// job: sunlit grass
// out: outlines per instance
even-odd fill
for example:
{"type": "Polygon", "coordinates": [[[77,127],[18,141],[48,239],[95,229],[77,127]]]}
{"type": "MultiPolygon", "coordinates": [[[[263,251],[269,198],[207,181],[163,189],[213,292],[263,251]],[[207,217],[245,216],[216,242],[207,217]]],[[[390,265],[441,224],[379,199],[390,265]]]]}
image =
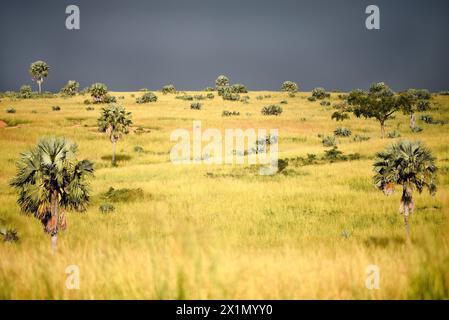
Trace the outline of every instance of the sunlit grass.
{"type": "MultiPolygon", "coordinates": [[[[416,210],[411,219],[412,245],[405,244],[402,218],[398,212],[400,193],[387,198],[371,185],[373,155],[397,139],[380,139],[380,127],[375,121],[352,118],[340,124],[331,120],[332,108],[306,101],[307,93],[291,98],[286,94],[274,92],[250,93],[250,104],[224,101],[219,97],[203,101],[203,110],[190,110],[190,102],[159,93],[157,103],[137,104],[130,94],[142,95],[138,93],[114,93],[133,115],[134,126],[146,129],[140,134],[132,133],[117,143],[117,168],[110,165],[111,145],[106,136],[96,131],[96,122],[101,105],[94,105],[95,111],[88,111],[82,101],[88,97],[23,100],[0,99],[0,119],[10,125],[0,128],[0,217],[8,227],[18,229],[19,243],[0,243],[0,299],[129,299],[298,299],[366,299],[449,298],[449,226],[448,221],[449,125],[430,125],[417,121],[424,131],[415,135],[409,131],[407,117],[399,113],[387,126],[387,131],[399,130],[403,138],[422,140],[434,153],[439,167],[439,189],[436,196],[415,193],[416,210]],[[79,144],[79,159],[87,158],[95,162],[96,172],[92,185],[92,202],[87,212],[68,214],[68,231],[61,234],[57,253],[51,251],[50,242],[38,221],[19,212],[15,194],[7,183],[15,173],[15,162],[21,152],[34,145],[44,135],[64,135],[79,144]],[[202,120],[202,128],[275,128],[279,129],[281,159],[313,154],[320,158],[325,151],[317,134],[331,134],[337,126],[346,126],[354,133],[370,136],[369,141],[355,142],[350,138],[339,138],[338,148],[345,153],[361,153],[361,160],[302,166],[290,166],[288,175],[260,176],[249,165],[172,165],[169,158],[171,131],[178,128],[192,129],[192,120],[202,120]],[[115,213],[100,213],[99,206],[104,200],[100,196],[110,188],[141,188],[144,192],[143,199],[114,203],[115,213]],[[381,273],[380,289],[368,290],[365,286],[365,270],[368,265],[378,265],[381,273]],[[69,265],[79,265],[81,273],[80,290],[67,290],[65,268],[69,265]],[[263,117],[259,111],[264,105],[277,104],[282,100],[289,100],[279,117],[263,117]],[[241,116],[221,117],[222,110],[238,110],[241,116]],[[256,101],[255,96],[270,94],[271,98],[256,101]],[[5,113],[10,106],[16,109],[16,114],[5,113]],[[54,105],[61,106],[61,111],[51,111],[54,105]],[[135,152],[135,146],[143,147],[143,152],[135,152]]],[[[438,109],[427,113],[440,120],[449,120],[449,98],[437,97],[438,109]]]]}

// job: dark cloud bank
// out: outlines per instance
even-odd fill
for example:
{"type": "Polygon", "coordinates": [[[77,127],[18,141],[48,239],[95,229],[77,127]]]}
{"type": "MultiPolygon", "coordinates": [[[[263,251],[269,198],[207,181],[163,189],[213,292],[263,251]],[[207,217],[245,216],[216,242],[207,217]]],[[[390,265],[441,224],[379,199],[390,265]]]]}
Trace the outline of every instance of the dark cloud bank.
{"type": "Polygon", "coordinates": [[[412,87],[422,87],[437,90],[449,89],[449,1],[365,0],[190,0],[120,1],[116,0],[32,1],[15,0],[2,3],[0,14],[0,90],[17,90],[21,84],[32,84],[26,69],[32,61],[40,59],[47,61],[51,67],[51,73],[43,87],[48,90],[57,91],[70,79],[78,80],[83,87],[97,81],[104,82],[113,90],[136,90],[142,87],[157,89],[170,82],[185,90],[201,89],[212,84],[216,76],[223,73],[229,75],[232,82],[240,82],[255,90],[277,90],[283,80],[293,80],[299,82],[303,91],[317,86],[345,90],[357,87],[364,88],[374,81],[385,81],[397,90],[412,87]],[[81,30],[71,32],[65,28],[65,7],[70,4],[79,5],[81,12],[81,30]],[[381,31],[370,31],[365,28],[365,8],[370,4],[379,5],[381,12],[381,31]]]}

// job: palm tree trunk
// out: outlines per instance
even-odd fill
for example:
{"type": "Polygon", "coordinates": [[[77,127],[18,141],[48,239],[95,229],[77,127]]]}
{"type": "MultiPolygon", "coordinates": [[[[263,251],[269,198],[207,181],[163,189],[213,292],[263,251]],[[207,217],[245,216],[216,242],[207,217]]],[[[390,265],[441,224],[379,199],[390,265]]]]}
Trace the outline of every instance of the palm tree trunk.
{"type": "Polygon", "coordinates": [[[47,224],[46,229],[51,235],[51,241],[52,249],[56,251],[57,241],[58,226],[59,220],[59,203],[58,194],[57,190],[52,190],[51,193],[51,198],[50,209],[51,217],[48,223],[47,224]]]}
{"type": "Polygon", "coordinates": [[[41,93],[42,80],[37,80],[38,86],[38,91],[40,95],[41,93]]]}
{"type": "Polygon", "coordinates": [[[385,126],[384,122],[381,122],[381,139],[384,139],[385,135],[385,126]]]}
{"type": "Polygon", "coordinates": [[[403,214],[404,218],[404,223],[406,235],[406,239],[407,243],[410,243],[410,233],[409,218],[414,208],[414,204],[412,196],[412,188],[405,185],[403,187],[403,191],[401,199],[400,213],[403,214]]]}
{"type": "Polygon", "coordinates": [[[114,138],[112,141],[112,165],[115,166],[116,160],[116,142],[114,138]]]}
{"type": "Polygon", "coordinates": [[[413,130],[415,126],[416,121],[416,117],[414,113],[412,113],[410,117],[410,129],[412,129],[413,130]]]}

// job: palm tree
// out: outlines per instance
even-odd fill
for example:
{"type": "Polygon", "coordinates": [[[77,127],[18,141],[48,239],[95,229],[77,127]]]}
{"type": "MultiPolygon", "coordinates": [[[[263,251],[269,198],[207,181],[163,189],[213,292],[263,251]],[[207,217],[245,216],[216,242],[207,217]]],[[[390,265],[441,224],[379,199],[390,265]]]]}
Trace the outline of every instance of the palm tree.
{"type": "Polygon", "coordinates": [[[435,164],[435,159],[430,150],[424,146],[419,142],[401,141],[389,147],[383,152],[377,153],[374,165],[375,174],[373,180],[377,188],[382,189],[387,196],[393,192],[396,185],[402,186],[402,192],[401,203],[399,211],[403,215],[407,241],[410,241],[409,218],[414,209],[413,192],[415,188],[420,194],[426,187],[433,196],[436,192],[436,186],[435,181],[437,168],[435,164]]]}
{"type": "Polygon", "coordinates": [[[44,78],[48,76],[50,67],[49,66],[46,62],[42,61],[39,60],[34,62],[30,65],[29,72],[32,77],[33,80],[37,82],[39,94],[41,93],[42,85],[44,78]]]}
{"type": "Polygon", "coordinates": [[[88,178],[94,174],[93,163],[88,160],[76,161],[77,145],[61,137],[47,137],[40,140],[35,148],[21,154],[21,158],[17,163],[17,173],[10,183],[18,192],[18,203],[22,211],[33,215],[43,223],[45,232],[51,235],[52,247],[56,248],[57,237],[59,229],[65,230],[67,226],[64,211],[59,209],[84,211],[89,200],[88,178]]]}
{"type": "Polygon", "coordinates": [[[107,133],[112,144],[112,165],[115,165],[116,157],[116,145],[117,141],[121,138],[123,134],[129,134],[129,128],[132,124],[131,116],[131,112],[127,112],[123,106],[116,104],[112,104],[107,107],[102,108],[101,115],[98,121],[98,130],[101,132],[105,132],[107,133]]]}

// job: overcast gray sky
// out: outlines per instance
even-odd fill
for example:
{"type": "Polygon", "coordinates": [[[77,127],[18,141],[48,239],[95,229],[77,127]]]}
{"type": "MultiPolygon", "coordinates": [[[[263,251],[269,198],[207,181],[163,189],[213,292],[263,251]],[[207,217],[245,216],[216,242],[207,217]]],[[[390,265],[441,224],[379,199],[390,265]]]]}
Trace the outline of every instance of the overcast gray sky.
{"type": "Polygon", "coordinates": [[[0,15],[0,90],[16,90],[23,84],[33,84],[28,74],[30,62],[41,59],[49,63],[51,71],[44,84],[44,90],[58,91],[69,79],[80,81],[82,88],[94,82],[105,82],[111,90],[136,90],[143,87],[158,89],[165,84],[174,83],[179,90],[199,90],[211,85],[219,74],[227,74],[233,83],[244,83],[251,90],[278,90],[283,80],[297,81],[303,91],[317,86],[345,90],[356,88],[365,88],[374,81],[384,81],[397,90],[413,87],[421,87],[436,90],[449,89],[449,0],[414,1],[408,0],[149,0],[72,0],[42,0],[38,1],[10,0],[2,1],[0,15]],[[365,8],[370,4],[379,5],[381,12],[381,30],[371,32],[365,28],[365,8]],[[81,30],[70,31],[65,28],[65,7],[70,4],[79,5],[81,13],[81,30]]]}

